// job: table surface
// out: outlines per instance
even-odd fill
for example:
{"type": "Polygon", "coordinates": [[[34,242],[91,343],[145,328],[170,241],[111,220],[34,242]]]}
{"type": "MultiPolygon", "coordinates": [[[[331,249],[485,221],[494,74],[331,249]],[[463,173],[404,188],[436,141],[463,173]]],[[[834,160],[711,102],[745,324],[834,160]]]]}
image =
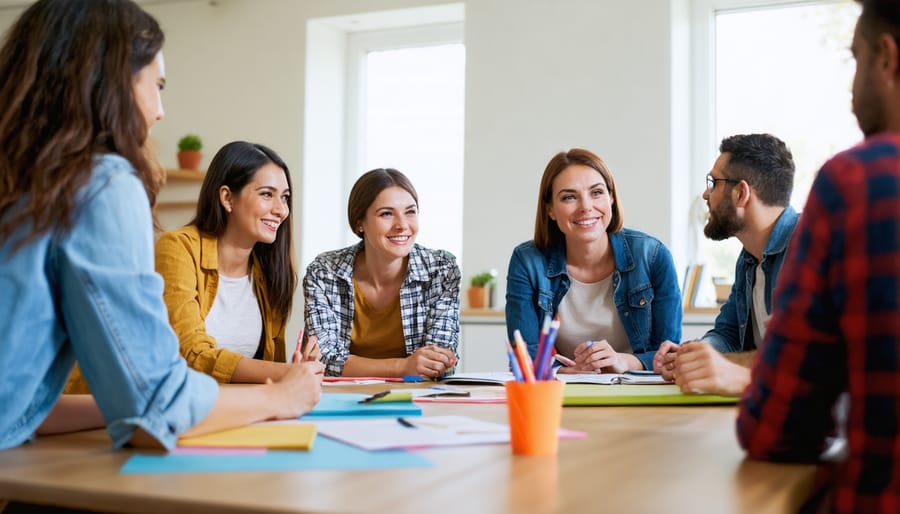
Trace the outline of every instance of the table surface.
{"type": "MultiPolygon", "coordinates": [[[[565,407],[561,423],[565,428],[587,432],[588,438],[561,441],[558,457],[514,457],[506,444],[419,450],[434,463],[434,467],[361,471],[317,471],[123,475],[118,472],[135,450],[112,450],[104,430],[40,438],[34,443],[0,452],[0,499],[112,512],[328,512],[419,513],[452,511],[461,513],[598,512],[784,513],[796,511],[810,490],[815,470],[813,465],[785,465],[746,460],[734,437],[735,406],[685,406],[631,407],[565,407]]],[[[488,421],[506,423],[506,405],[427,404],[421,404],[425,415],[464,415],[488,421]]],[[[371,392],[385,389],[384,385],[326,387],[325,392],[371,392]]]]}

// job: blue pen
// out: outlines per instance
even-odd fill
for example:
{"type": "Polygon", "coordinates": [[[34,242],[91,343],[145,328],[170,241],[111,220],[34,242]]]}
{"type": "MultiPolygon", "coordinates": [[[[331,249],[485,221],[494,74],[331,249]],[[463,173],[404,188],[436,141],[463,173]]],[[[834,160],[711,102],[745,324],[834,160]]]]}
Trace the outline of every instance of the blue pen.
{"type": "Polygon", "coordinates": [[[516,357],[514,352],[509,342],[506,342],[508,359],[510,364],[510,368],[517,382],[524,382],[524,378],[523,376],[516,357]]]}
{"type": "Polygon", "coordinates": [[[558,316],[551,322],[549,331],[545,339],[545,343],[541,353],[537,358],[541,371],[540,380],[549,380],[552,376],[552,366],[551,362],[552,358],[552,350],[555,346],[555,340],[557,336],[560,325],[559,317],[558,316]]]}

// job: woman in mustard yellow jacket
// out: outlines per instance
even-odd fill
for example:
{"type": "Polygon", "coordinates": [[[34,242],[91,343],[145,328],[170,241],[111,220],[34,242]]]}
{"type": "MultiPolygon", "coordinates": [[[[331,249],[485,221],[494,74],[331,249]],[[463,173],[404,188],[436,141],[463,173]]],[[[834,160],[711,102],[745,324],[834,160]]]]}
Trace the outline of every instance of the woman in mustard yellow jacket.
{"type": "MultiPolygon", "coordinates": [[[[162,234],[156,244],[156,269],[164,278],[164,297],[171,324],[179,338],[181,353],[192,368],[207,373],[220,382],[264,383],[268,378],[277,381],[288,370],[285,345],[285,328],[297,282],[291,250],[291,182],[287,166],[275,152],[262,145],[239,141],[226,144],[212,160],[201,188],[196,216],[186,227],[162,234]]],[[[293,358],[318,360],[318,347],[312,339],[303,352],[293,358]]]]}

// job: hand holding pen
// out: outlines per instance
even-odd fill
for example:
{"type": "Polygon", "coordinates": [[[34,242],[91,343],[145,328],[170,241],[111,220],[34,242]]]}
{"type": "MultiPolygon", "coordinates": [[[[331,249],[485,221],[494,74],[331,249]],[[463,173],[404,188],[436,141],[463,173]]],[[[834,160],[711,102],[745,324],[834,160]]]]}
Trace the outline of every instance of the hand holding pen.
{"type": "Polygon", "coordinates": [[[598,342],[592,341],[587,341],[576,347],[574,354],[577,369],[583,372],[601,372],[624,373],[628,368],[628,364],[621,357],[611,346],[607,340],[602,340],[598,342]]]}
{"type": "Polygon", "coordinates": [[[317,361],[321,358],[321,353],[316,336],[312,336],[308,337],[306,343],[303,342],[304,336],[304,332],[301,330],[298,336],[296,346],[291,361],[292,363],[310,361],[317,361]]]}

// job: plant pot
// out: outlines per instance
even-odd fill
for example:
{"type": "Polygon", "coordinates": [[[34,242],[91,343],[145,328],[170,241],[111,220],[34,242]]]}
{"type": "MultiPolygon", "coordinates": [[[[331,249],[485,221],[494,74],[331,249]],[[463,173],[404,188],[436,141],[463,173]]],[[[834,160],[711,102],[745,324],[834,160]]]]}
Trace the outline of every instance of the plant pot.
{"type": "Polygon", "coordinates": [[[177,153],[179,169],[199,171],[199,167],[202,156],[202,152],[195,150],[182,150],[177,153]]]}
{"type": "Polygon", "coordinates": [[[470,286],[467,292],[469,308],[474,309],[481,309],[488,308],[490,304],[491,287],[474,286],[470,286]]]}

